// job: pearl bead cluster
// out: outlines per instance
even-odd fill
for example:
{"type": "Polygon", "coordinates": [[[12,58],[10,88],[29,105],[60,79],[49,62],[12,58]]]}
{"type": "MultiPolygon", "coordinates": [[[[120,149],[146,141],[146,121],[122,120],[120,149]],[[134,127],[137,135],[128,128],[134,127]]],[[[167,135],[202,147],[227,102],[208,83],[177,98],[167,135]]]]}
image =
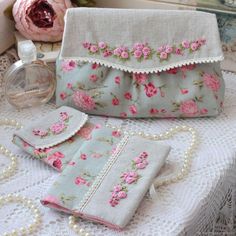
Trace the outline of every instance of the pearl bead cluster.
{"type": "MultiPolygon", "coordinates": [[[[0,174],[0,180],[2,180],[11,177],[15,172],[17,168],[17,160],[16,156],[12,153],[6,148],[2,145],[0,143],[0,154],[2,154],[9,158],[10,158],[11,162],[9,166],[3,169],[3,170],[0,174]]],[[[0,125],[5,125],[12,126],[18,128],[18,129],[22,127],[17,121],[11,119],[7,119],[1,119],[0,121],[0,125]]]]}
{"type": "Polygon", "coordinates": [[[86,231],[82,228],[78,228],[80,227],[76,224],[76,218],[74,216],[70,216],[69,219],[69,225],[71,229],[72,229],[78,234],[82,236],[89,236],[91,235],[87,232],[84,232],[86,231]]]}
{"type": "Polygon", "coordinates": [[[3,204],[4,205],[11,203],[19,203],[23,205],[25,207],[31,210],[32,213],[34,217],[33,222],[26,227],[22,227],[18,229],[15,229],[10,232],[7,232],[3,233],[3,236],[9,236],[28,235],[33,235],[31,234],[38,230],[38,228],[41,222],[41,215],[39,210],[33,202],[29,199],[25,197],[23,197],[17,194],[13,195],[14,194],[9,194],[5,196],[0,196],[0,208],[3,204]]]}

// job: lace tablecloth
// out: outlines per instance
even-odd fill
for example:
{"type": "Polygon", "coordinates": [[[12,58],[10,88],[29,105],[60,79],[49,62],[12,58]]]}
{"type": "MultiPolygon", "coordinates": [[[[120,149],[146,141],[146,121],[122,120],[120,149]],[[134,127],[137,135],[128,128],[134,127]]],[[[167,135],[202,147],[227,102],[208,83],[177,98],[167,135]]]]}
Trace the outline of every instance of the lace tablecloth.
{"type": "MultiPolygon", "coordinates": [[[[160,236],[167,235],[223,235],[223,232],[235,236],[236,228],[236,186],[236,75],[224,73],[227,87],[224,112],[218,118],[210,118],[179,120],[128,120],[122,123],[125,129],[137,129],[152,133],[159,133],[170,127],[178,125],[188,125],[197,129],[201,139],[200,147],[195,155],[190,174],[183,180],[177,183],[158,188],[158,198],[154,201],[146,196],[132,220],[123,232],[116,232],[104,226],[79,219],[79,225],[84,228],[93,235],[99,236],[114,235],[160,236]]],[[[37,235],[48,236],[63,236],[74,235],[73,231],[68,227],[68,215],[51,210],[40,205],[39,201],[59,174],[41,162],[33,159],[10,142],[14,128],[0,127],[0,141],[17,155],[19,159],[18,173],[6,181],[0,182],[0,194],[17,193],[32,198],[38,205],[43,215],[43,222],[37,235]]],[[[0,233],[23,226],[30,220],[30,213],[16,204],[0,207],[0,233]]],[[[54,105],[46,105],[39,108],[28,109],[20,112],[15,110],[2,100],[0,104],[1,117],[8,117],[16,119],[24,124],[39,117],[44,116],[50,111],[54,109],[54,105]]],[[[167,141],[172,147],[171,155],[162,172],[163,175],[176,171],[182,162],[181,157],[188,144],[188,136],[184,134],[167,141]]],[[[7,160],[4,156],[0,156],[0,169],[7,164],[7,160]]],[[[109,122],[118,124],[122,122],[115,119],[109,119],[109,122]]]]}

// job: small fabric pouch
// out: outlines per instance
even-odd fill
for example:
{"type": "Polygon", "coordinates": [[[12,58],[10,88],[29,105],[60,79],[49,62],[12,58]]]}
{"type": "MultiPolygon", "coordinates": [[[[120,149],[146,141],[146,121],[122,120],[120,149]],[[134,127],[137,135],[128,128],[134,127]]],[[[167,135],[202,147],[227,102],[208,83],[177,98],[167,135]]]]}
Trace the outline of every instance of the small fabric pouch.
{"type": "Polygon", "coordinates": [[[41,119],[35,121],[31,123],[21,130],[16,132],[13,137],[13,142],[21,148],[36,158],[41,160],[48,164],[57,170],[62,171],[65,165],[70,164],[70,161],[74,154],[82,144],[82,143],[91,139],[91,134],[95,126],[94,124],[87,122],[88,116],[84,113],[69,107],[64,106],[58,109],[57,109],[41,119]]]}
{"type": "Polygon", "coordinates": [[[66,168],[49,190],[47,196],[41,200],[43,205],[86,219],[103,224],[111,228],[120,230],[126,226],[134,214],[144,196],[150,187],[156,177],[166,158],[171,148],[161,144],[156,141],[151,141],[140,137],[123,135],[118,131],[112,131],[108,128],[103,127],[94,131],[92,140],[88,143],[84,143],[72,159],[75,164],[66,168]]]}

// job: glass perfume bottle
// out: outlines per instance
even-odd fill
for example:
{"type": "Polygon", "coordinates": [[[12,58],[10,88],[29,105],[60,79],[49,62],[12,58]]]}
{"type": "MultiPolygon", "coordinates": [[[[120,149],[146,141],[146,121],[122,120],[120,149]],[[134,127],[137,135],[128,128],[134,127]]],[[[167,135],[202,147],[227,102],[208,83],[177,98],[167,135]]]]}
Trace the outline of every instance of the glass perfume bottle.
{"type": "Polygon", "coordinates": [[[9,68],[4,77],[5,81],[5,95],[9,103],[19,109],[24,108],[37,106],[48,102],[52,97],[55,91],[56,83],[55,74],[43,61],[37,60],[37,53],[36,48],[32,41],[26,40],[18,44],[18,52],[20,60],[15,63],[9,68]]]}

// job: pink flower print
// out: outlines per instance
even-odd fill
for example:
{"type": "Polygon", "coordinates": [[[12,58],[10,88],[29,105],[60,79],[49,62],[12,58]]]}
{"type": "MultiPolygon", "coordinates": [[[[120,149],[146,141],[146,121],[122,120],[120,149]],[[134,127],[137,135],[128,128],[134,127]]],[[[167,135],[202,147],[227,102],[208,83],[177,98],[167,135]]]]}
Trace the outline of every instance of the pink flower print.
{"type": "Polygon", "coordinates": [[[129,107],[129,111],[132,112],[130,113],[134,115],[137,114],[137,107],[134,105],[130,105],[129,107]]]}
{"type": "Polygon", "coordinates": [[[120,192],[122,190],[122,186],[120,185],[116,185],[116,187],[115,185],[113,189],[114,191],[115,192],[120,192]]]}
{"type": "Polygon", "coordinates": [[[69,160],[68,165],[73,166],[76,164],[74,161],[70,161],[69,160]]]}
{"type": "Polygon", "coordinates": [[[87,42],[84,42],[83,45],[84,48],[89,49],[91,47],[91,43],[87,42]]]}
{"type": "Polygon", "coordinates": [[[125,99],[130,100],[132,100],[132,94],[130,92],[126,92],[124,95],[125,99]]]}
{"type": "Polygon", "coordinates": [[[112,100],[112,105],[115,106],[119,105],[120,103],[118,98],[114,97],[112,100]]]}
{"type": "Polygon", "coordinates": [[[62,121],[65,121],[69,119],[69,116],[67,112],[61,112],[60,115],[62,121]]]}
{"type": "Polygon", "coordinates": [[[103,53],[104,58],[105,57],[108,57],[112,55],[112,52],[110,50],[106,49],[103,53]]]}
{"type": "Polygon", "coordinates": [[[132,171],[128,172],[125,172],[124,175],[123,173],[121,177],[125,183],[130,184],[131,184],[137,181],[139,176],[138,175],[136,172],[132,171]]]}
{"type": "Polygon", "coordinates": [[[153,83],[151,82],[150,82],[146,85],[145,86],[145,90],[144,88],[147,97],[151,97],[156,95],[157,93],[157,89],[153,83]]]}
{"type": "Polygon", "coordinates": [[[140,156],[142,159],[146,159],[148,157],[148,153],[144,151],[144,152],[141,153],[140,156]]]}
{"type": "Polygon", "coordinates": [[[62,169],[62,163],[60,159],[55,159],[57,160],[54,160],[52,165],[57,169],[60,170],[62,169]]]}
{"type": "Polygon", "coordinates": [[[129,57],[129,55],[127,51],[123,51],[121,54],[121,58],[126,59],[130,58],[129,57]]]}
{"type": "Polygon", "coordinates": [[[198,49],[199,45],[195,42],[191,43],[190,47],[192,51],[196,51],[198,49]]]}
{"type": "Polygon", "coordinates": [[[53,134],[59,134],[63,131],[64,131],[66,127],[64,123],[62,122],[57,122],[59,123],[54,123],[56,124],[51,125],[50,129],[53,134]]]}
{"type": "Polygon", "coordinates": [[[181,44],[183,48],[188,49],[190,46],[190,42],[187,40],[183,40],[181,44]]]}
{"type": "Polygon", "coordinates": [[[114,198],[111,198],[109,201],[110,205],[113,207],[114,207],[119,203],[118,199],[114,198]]]}
{"type": "Polygon", "coordinates": [[[67,72],[71,71],[76,68],[77,65],[75,61],[73,60],[65,60],[63,61],[61,67],[62,65],[62,71],[67,72]]]}
{"type": "Polygon", "coordinates": [[[121,78],[118,76],[116,76],[115,79],[115,83],[119,85],[120,85],[121,78]]]}
{"type": "Polygon", "coordinates": [[[77,133],[77,135],[81,137],[82,138],[87,139],[85,140],[90,140],[91,138],[91,134],[93,130],[93,127],[89,126],[91,127],[82,127],[77,133]]]}
{"type": "Polygon", "coordinates": [[[121,191],[117,193],[119,194],[116,196],[120,199],[123,199],[127,197],[127,193],[125,191],[121,191]]]}
{"type": "Polygon", "coordinates": [[[151,53],[151,49],[148,47],[144,47],[142,50],[142,52],[144,56],[144,57],[146,60],[151,53]]]}
{"type": "Polygon", "coordinates": [[[114,55],[119,57],[119,55],[120,57],[122,52],[121,48],[116,48],[113,52],[114,55]]]}
{"type": "Polygon", "coordinates": [[[136,167],[139,169],[144,169],[145,168],[147,164],[143,161],[142,163],[136,164],[136,167]]]}
{"type": "Polygon", "coordinates": [[[67,83],[67,87],[68,89],[72,89],[73,87],[72,83],[67,83]]]}
{"type": "Polygon", "coordinates": [[[186,101],[181,103],[180,105],[180,109],[181,113],[182,113],[188,116],[193,116],[197,114],[198,112],[198,108],[196,102],[193,100],[188,100],[186,101]]]}
{"type": "Polygon", "coordinates": [[[142,43],[135,43],[134,47],[133,48],[134,52],[136,50],[138,50],[142,51],[145,45],[142,43]]]}
{"type": "Polygon", "coordinates": [[[141,50],[135,50],[134,53],[134,57],[138,59],[140,59],[141,58],[143,54],[141,50]]]}
{"type": "Polygon", "coordinates": [[[205,73],[203,76],[203,80],[205,85],[213,91],[216,92],[220,89],[220,82],[218,78],[214,75],[213,74],[209,74],[205,73]]]}
{"type": "Polygon", "coordinates": [[[47,136],[48,132],[49,131],[45,131],[40,129],[33,129],[33,131],[32,131],[35,136],[38,136],[43,137],[47,136]]]}
{"type": "Polygon", "coordinates": [[[136,157],[134,160],[135,164],[137,164],[142,163],[142,159],[140,157],[136,157]]]}
{"type": "Polygon", "coordinates": [[[95,129],[99,129],[103,127],[102,126],[101,124],[96,124],[95,127],[95,129]]]}
{"type": "Polygon", "coordinates": [[[173,48],[171,46],[167,45],[165,51],[168,55],[169,54],[173,52],[173,48]]]}
{"type": "Polygon", "coordinates": [[[115,137],[120,137],[121,136],[121,132],[119,131],[112,131],[112,136],[115,137]]]}
{"type": "Polygon", "coordinates": [[[188,92],[188,89],[181,89],[181,94],[188,94],[189,90],[188,92]]]}
{"type": "Polygon", "coordinates": [[[67,96],[68,95],[64,92],[61,92],[60,94],[60,98],[63,100],[65,100],[67,96]]]}
{"type": "Polygon", "coordinates": [[[146,74],[138,73],[140,74],[136,73],[133,73],[133,79],[139,84],[145,84],[146,80],[147,82],[148,76],[146,74]]]}
{"type": "Polygon", "coordinates": [[[93,54],[94,53],[98,52],[98,46],[96,45],[92,45],[90,46],[90,50],[93,54]]]}
{"type": "Polygon", "coordinates": [[[127,113],[125,112],[121,112],[120,115],[122,118],[126,118],[127,117],[127,113]]]}
{"type": "Polygon", "coordinates": [[[181,49],[180,48],[176,48],[175,50],[175,54],[179,55],[183,55],[183,53],[181,49]]]}
{"type": "Polygon", "coordinates": [[[157,52],[161,53],[161,52],[165,51],[166,47],[164,46],[160,46],[157,50],[157,52]]]}
{"type": "Polygon", "coordinates": [[[99,68],[101,66],[99,64],[95,63],[94,62],[91,66],[92,69],[95,70],[99,68]]]}
{"type": "Polygon", "coordinates": [[[161,52],[160,54],[160,58],[164,60],[168,58],[168,54],[165,52],[161,52]]]}
{"type": "Polygon", "coordinates": [[[204,108],[200,110],[200,114],[203,115],[207,114],[208,113],[208,109],[204,108]]]}
{"type": "Polygon", "coordinates": [[[158,109],[154,108],[151,108],[150,110],[150,114],[154,115],[158,113],[159,112],[158,109]]]}
{"type": "Polygon", "coordinates": [[[107,46],[108,45],[104,42],[99,42],[98,45],[100,49],[105,49],[107,46]]]}
{"type": "Polygon", "coordinates": [[[80,159],[85,160],[87,159],[87,155],[85,154],[81,154],[80,157],[80,159]]]}
{"type": "Polygon", "coordinates": [[[85,185],[87,183],[85,179],[79,176],[75,178],[75,184],[80,186],[81,185],[85,185]]]}
{"type": "Polygon", "coordinates": [[[93,98],[84,92],[82,91],[76,91],[75,93],[74,91],[73,98],[72,96],[74,102],[76,106],[83,109],[84,110],[89,110],[89,111],[94,109],[95,107],[96,106],[94,101],[93,98]]]}
{"type": "Polygon", "coordinates": [[[53,156],[55,156],[57,158],[64,158],[66,156],[64,154],[59,151],[58,151],[54,153],[53,152],[53,156]]]}
{"type": "Polygon", "coordinates": [[[90,74],[90,81],[95,82],[98,80],[98,76],[96,74],[92,74],[91,76],[90,74]]]}

